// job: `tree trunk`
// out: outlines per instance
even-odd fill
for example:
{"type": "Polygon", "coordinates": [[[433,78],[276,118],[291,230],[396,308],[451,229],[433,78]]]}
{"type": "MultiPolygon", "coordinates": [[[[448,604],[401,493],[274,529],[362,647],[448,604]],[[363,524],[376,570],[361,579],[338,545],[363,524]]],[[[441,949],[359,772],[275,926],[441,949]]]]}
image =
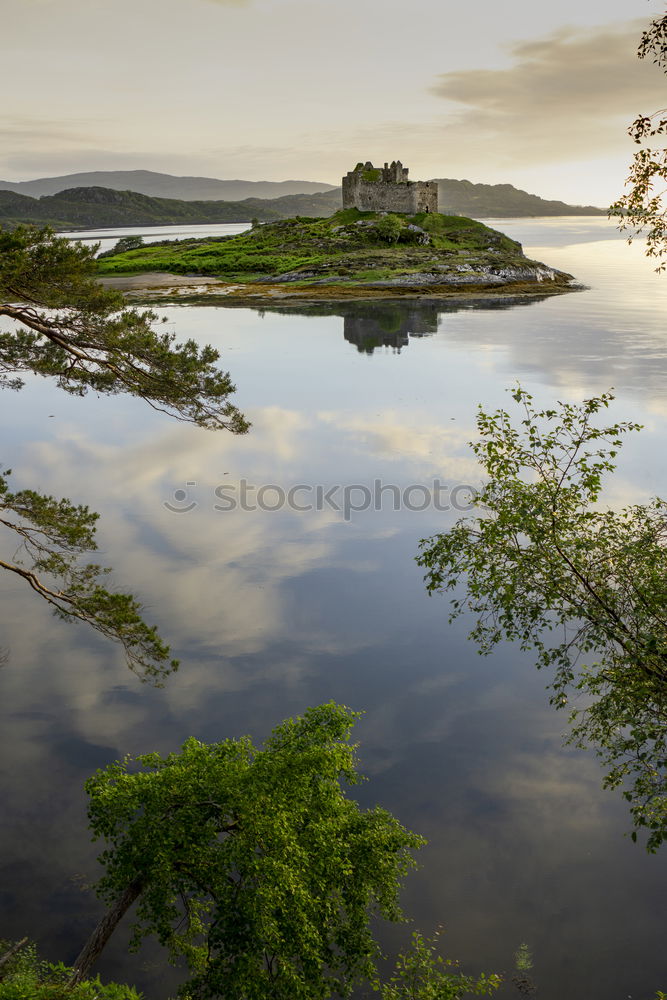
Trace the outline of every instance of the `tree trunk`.
{"type": "Polygon", "coordinates": [[[100,921],[81,951],[74,964],[73,974],[68,984],[71,988],[85,978],[103,950],[116,927],[127,911],[140,895],[143,889],[143,882],[142,878],[137,878],[127,887],[115,903],[100,921]]]}
{"type": "Polygon", "coordinates": [[[24,937],[13,945],[7,952],[0,957],[0,966],[5,964],[29,941],[28,937],[24,937]]]}

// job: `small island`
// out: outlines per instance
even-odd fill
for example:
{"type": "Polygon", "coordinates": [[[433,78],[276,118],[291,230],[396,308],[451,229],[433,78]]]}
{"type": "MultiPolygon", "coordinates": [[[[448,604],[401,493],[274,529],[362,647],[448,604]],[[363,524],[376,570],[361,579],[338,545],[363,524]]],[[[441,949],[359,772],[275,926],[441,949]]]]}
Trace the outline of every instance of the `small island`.
{"type": "Polygon", "coordinates": [[[99,259],[99,272],[104,282],[140,292],[186,296],[206,294],[250,299],[266,298],[335,299],[413,295],[444,296],[489,292],[506,294],[557,293],[573,287],[573,276],[526,257],[519,243],[471,218],[439,214],[437,210],[437,185],[433,182],[409,182],[407,168],[397,161],[377,169],[370,163],[361,163],[343,179],[343,209],[326,218],[299,217],[258,225],[238,235],[162,242],[108,252],[99,259]],[[118,279],[127,275],[138,276],[131,281],[118,279]]]}

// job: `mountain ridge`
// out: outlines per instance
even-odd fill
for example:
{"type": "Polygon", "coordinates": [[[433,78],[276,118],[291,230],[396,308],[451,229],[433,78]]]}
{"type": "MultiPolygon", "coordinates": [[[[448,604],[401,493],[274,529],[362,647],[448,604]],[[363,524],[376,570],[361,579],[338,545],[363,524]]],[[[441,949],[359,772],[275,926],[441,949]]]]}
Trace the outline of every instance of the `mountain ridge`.
{"type": "MultiPolygon", "coordinates": [[[[92,171],[19,182],[0,181],[0,190],[32,197],[54,196],[68,190],[94,187],[141,194],[155,198],[164,198],[176,201],[206,202],[221,201],[230,203],[244,201],[250,198],[272,201],[294,195],[328,195],[341,189],[323,182],[290,180],[277,182],[267,181],[224,180],[192,176],[179,176],[144,170],[128,171],[92,171]]],[[[439,206],[441,211],[470,216],[497,218],[517,216],[606,214],[606,209],[595,206],[570,205],[560,200],[545,199],[507,184],[485,184],[449,178],[436,178],[439,188],[439,206]]]]}
{"type": "Polygon", "coordinates": [[[47,195],[37,198],[0,189],[0,223],[12,227],[20,224],[49,225],[58,230],[130,226],[248,222],[255,218],[262,222],[273,221],[296,215],[307,214],[322,217],[330,215],[339,207],[340,195],[338,190],[312,194],[293,194],[274,199],[251,198],[240,201],[191,201],[150,197],[136,192],[97,187],[68,189],[56,195],[47,195]]]}
{"type": "Polygon", "coordinates": [[[493,185],[446,178],[437,178],[439,211],[447,213],[453,210],[458,214],[474,217],[499,218],[521,215],[535,216],[548,215],[607,215],[607,209],[589,205],[571,205],[559,200],[545,199],[517,188],[507,182],[493,185]]]}
{"type": "MultiPolygon", "coordinates": [[[[325,192],[284,195],[275,199],[251,198],[236,201],[222,200],[184,200],[155,197],[135,192],[94,186],[64,190],[55,195],[44,195],[39,198],[0,189],[0,223],[9,228],[22,224],[49,225],[58,230],[160,225],[250,222],[255,217],[260,223],[295,217],[323,218],[331,215],[341,207],[341,190],[336,188],[325,192]]],[[[569,206],[562,202],[548,201],[519,190],[510,185],[479,185],[466,181],[443,180],[440,201],[442,213],[477,218],[493,218],[577,215],[604,215],[605,211],[591,206],[569,206]]]]}
{"type": "Polygon", "coordinates": [[[309,181],[292,180],[278,181],[248,181],[240,179],[222,179],[193,176],[180,176],[145,170],[126,171],[91,171],[18,182],[0,181],[0,189],[34,197],[57,194],[68,189],[86,187],[103,187],[113,190],[129,190],[155,197],[164,197],[182,200],[242,200],[248,197],[273,198],[292,194],[313,193],[334,189],[335,185],[309,181]]]}

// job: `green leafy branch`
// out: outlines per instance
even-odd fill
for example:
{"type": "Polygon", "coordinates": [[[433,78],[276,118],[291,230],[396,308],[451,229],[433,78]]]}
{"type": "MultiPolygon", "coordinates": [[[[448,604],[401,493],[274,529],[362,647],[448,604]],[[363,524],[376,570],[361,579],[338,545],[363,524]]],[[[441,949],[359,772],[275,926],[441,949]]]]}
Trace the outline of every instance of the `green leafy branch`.
{"type": "Polygon", "coordinates": [[[611,472],[624,435],[640,427],[631,421],[596,427],[595,418],[614,398],[608,393],[580,404],[560,403],[554,408],[536,410],[531,396],[519,387],[511,393],[521,412],[517,422],[503,409],[488,414],[480,407],[477,420],[479,438],[471,447],[489,478],[474,500],[477,517],[460,519],[449,531],[422,541],[418,562],[424,569],[428,592],[453,592],[451,619],[469,610],[477,620],[469,635],[486,655],[503,639],[535,652],[538,666],[553,669],[551,702],[560,708],[568,705],[573,692],[587,696],[588,708],[572,710],[572,741],[579,746],[593,745],[608,769],[604,784],[610,787],[622,785],[636,826],[648,829],[647,849],[654,850],[667,838],[667,504],[659,498],[618,511],[599,509],[603,476],[611,472]]]}
{"type": "MultiPolygon", "coordinates": [[[[658,258],[657,272],[665,271],[667,264],[663,259],[667,253],[667,209],[664,201],[667,188],[667,149],[656,149],[653,140],[667,134],[667,119],[665,109],[649,115],[639,115],[628,129],[628,133],[635,143],[643,147],[634,154],[626,184],[629,190],[609,208],[609,217],[619,217],[618,228],[622,231],[634,229],[627,242],[631,243],[636,236],[646,235],[645,252],[647,256],[658,258]]],[[[667,12],[662,17],[654,19],[642,35],[638,49],[638,57],[643,59],[653,55],[653,63],[667,72],[667,12]]]]}
{"type": "Polygon", "coordinates": [[[97,889],[110,908],[77,959],[74,982],[85,976],[130,905],[137,903],[134,946],[151,933],[167,948],[170,960],[184,959],[193,975],[184,990],[191,997],[239,996],[267,1000],[327,1000],[332,995],[349,996],[355,984],[365,979],[375,981],[378,946],[371,929],[372,915],[394,921],[401,918],[398,896],[401,879],[415,864],[411,853],[425,842],[381,808],[363,810],[345,794],[345,785],[358,781],[356,750],[349,737],[359,714],[330,702],[280,725],[262,748],[255,748],[248,737],[207,745],[190,738],[178,753],[127,758],[96,773],[88,782],[90,829],[107,844],[99,859],[106,869],[97,889]]]}
{"type": "Polygon", "coordinates": [[[382,984],[379,989],[382,1000],[459,1000],[463,995],[486,996],[493,994],[501,984],[501,977],[496,974],[482,974],[477,978],[461,973],[457,961],[438,955],[439,931],[430,940],[415,930],[409,949],[400,953],[397,959],[394,973],[387,982],[382,984]]]}

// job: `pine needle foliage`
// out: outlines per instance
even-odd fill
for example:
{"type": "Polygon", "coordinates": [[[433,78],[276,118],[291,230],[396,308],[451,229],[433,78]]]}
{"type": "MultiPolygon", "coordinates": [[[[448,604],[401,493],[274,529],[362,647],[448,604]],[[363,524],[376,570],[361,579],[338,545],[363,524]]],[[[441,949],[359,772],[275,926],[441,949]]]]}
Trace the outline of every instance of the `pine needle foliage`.
{"type": "MultiPolygon", "coordinates": [[[[125,308],[121,293],[104,288],[97,280],[96,246],[73,242],[46,229],[20,227],[10,232],[0,231],[0,387],[21,390],[27,377],[48,377],[69,394],[82,397],[88,392],[132,395],[174,418],[207,429],[245,433],[250,425],[229,398],[236,391],[228,373],[218,368],[219,353],[209,345],[201,347],[192,340],[177,343],[175,334],[160,332],[155,313],[125,308]]],[[[84,621],[123,646],[129,666],[144,678],[158,683],[178,665],[155,628],[144,621],[140,602],[132,594],[120,593],[108,586],[108,569],[86,559],[97,547],[95,536],[97,514],[64,498],[59,499],[30,488],[10,489],[9,469],[0,475],[0,527],[7,554],[0,557],[0,567],[20,577],[64,619],[84,621]]]]}

